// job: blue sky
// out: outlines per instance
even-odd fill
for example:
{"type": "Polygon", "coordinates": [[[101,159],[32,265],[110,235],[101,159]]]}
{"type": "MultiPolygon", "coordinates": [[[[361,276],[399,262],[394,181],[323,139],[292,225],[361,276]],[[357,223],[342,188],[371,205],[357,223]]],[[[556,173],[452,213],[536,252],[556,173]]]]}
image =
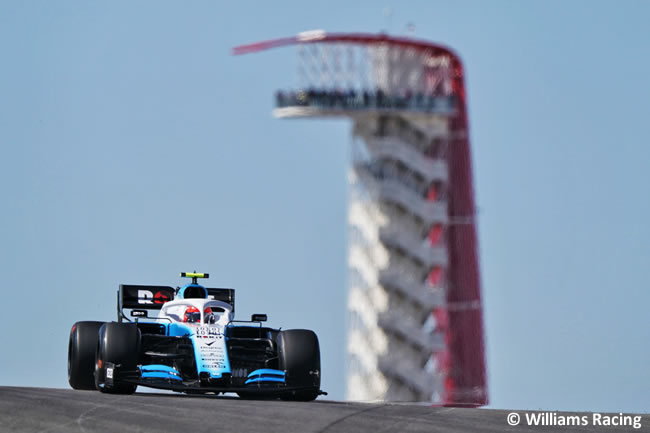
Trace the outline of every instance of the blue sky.
{"type": "Polygon", "coordinates": [[[267,312],[272,326],[313,328],[320,336],[324,371],[323,386],[333,399],[343,399],[346,274],[346,172],[349,161],[349,124],[341,120],[275,120],[270,115],[273,91],[295,84],[295,52],[292,47],[238,58],[229,54],[234,45],[316,29],[404,34],[408,22],[415,23],[417,37],[449,45],[465,60],[475,174],[491,404],[501,408],[629,411],[648,411],[650,348],[650,266],[648,117],[650,113],[650,2],[621,2],[573,1],[484,1],[387,3],[351,2],[153,2],[0,2],[0,191],[3,201],[0,223],[0,274],[4,284],[3,332],[0,336],[0,385],[65,387],[68,328],[77,320],[115,318],[115,291],[120,283],[179,285],[178,271],[210,271],[212,284],[237,287],[238,313],[267,312]],[[387,5],[394,9],[390,21],[381,13],[387,5]]]}

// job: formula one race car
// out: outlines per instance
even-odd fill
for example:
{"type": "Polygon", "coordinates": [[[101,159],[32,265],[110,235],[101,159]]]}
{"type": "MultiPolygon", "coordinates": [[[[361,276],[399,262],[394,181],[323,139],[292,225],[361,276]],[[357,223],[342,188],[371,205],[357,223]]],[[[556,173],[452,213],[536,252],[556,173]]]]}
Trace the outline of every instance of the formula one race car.
{"type": "Polygon", "coordinates": [[[192,283],[177,289],[163,286],[121,285],[118,292],[118,322],[83,321],[75,323],[71,329],[68,352],[68,380],[72,388],[82,390],[97,389],[106,393],[133,394],[138,385],[189,393],[218,393],[233,392],[244,398],[280,398],[286,400],[310,401],[325,393],[320,390],[321,375],[319,342],[315,333],[309,330],[281,330],[269,328],[261,324],[268,319],[265,314],[253,314],[251,321],[234,321],[234,289],[207,288],[197,283],[197,278],[208,278],[209,274],[193,273],[181,273],[182,277],[192,278],[192,283]],[[151,310],[159,312],[155,317],[148,317],[151,310]],[[132,320],[124,313],[129,309],[132,320]]]}

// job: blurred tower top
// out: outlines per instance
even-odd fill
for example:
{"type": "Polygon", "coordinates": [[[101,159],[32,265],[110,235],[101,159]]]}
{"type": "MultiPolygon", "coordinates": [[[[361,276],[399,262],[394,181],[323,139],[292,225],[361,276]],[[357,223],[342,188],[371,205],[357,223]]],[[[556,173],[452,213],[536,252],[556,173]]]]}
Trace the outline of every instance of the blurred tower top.
{"type": "MultiPolygon", "coordinates": [[[[353,92],[361,99],[364,92],[375,94],[379,91],[382,95],[397,98],[409,98],[409,104],[405,106],[404,101],[372,107],[353,105],[366,111],[373,108],[383,111],[411,111],[413,115],[425,113],[452,114],[463,102],[456,99],[465,97],[462,91],[462,66],[456,54],[446,47],[417,39],[390,36],[385,34],[343,33],[327,33],[322,30],[313,30],[300,33],[296,36],[269,40],[236,47],[232,50],[235,55],[251,53],[289,45],[298,45],[298,59],[297,88],[306,91],[313,89],[335,92],[353,92]],[[425,105],[428,110],[421,110],[425,105]]],[[[280,105],[274,114],[280,117],[293,117],[323,115],[352,115],[351,111],[340,109],[349,107],[341,107],[337,110],[316,110],[312,104],[286,104],[292,108],[287,110],[280,105]],[[295,110],[301,106],[306,108],[295,110]]]]}

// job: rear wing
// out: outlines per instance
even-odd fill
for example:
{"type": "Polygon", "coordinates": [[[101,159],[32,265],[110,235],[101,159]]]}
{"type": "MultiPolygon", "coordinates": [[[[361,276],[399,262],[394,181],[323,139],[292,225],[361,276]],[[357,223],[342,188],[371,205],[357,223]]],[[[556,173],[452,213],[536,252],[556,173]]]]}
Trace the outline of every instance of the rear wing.
{"type": "MultiPolygon", "coordinates": [[[[117,304],[118,322],[125,318],[123,309],[140,310],[160,310],[165,303],[174,299],[177,290],[172,287],[166,286],[138,285],[129,285],[123,284],[119,286],[117,304]]],[[[208,298],[228,303],[232,306],[233,314],[235,309],[235,290],[226,288],[206,288],[208,292],[208,298]]]]}
{"type": "Polygon", "coordinates": [[[171,287],[165,286],[133,285],[120,285],[118,300],[118,304],[123,308],[127,308],[131,309],[135,308],[139,309],[160,310],[163,304],[174,299],[175,289],[171,287]]]}
{"type": "Polygon", "coordinates": [[[231,304],[233,315],[235,311],[235,289],[225,288],[206,288],[208,292],[208,298],[231,304]]]}

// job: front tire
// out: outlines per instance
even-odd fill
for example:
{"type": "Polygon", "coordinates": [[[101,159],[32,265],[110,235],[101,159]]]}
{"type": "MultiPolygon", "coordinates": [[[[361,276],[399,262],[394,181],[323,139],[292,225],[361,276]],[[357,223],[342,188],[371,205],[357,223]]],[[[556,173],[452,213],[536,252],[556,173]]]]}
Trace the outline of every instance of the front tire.
{"type": "Polygon", "coordinates": [[[104,322],[92,321],[82,321],[74,324],[71,330],[68,351],[68,380],[71,387],[77,390],[95,390],[94,370],[96,349],[99,339],[99,331],[104,322]]]}
{"type": "Polygon", "coordinates": [[[103,325],[99,332],[99,339],[95,359],[95,387],[102,392],[120,394],[131,394],[135,392],[137,385],[128,383],[120,383],[118,377],[111,386],[106,383],[106,363],[111,363],[119,366],[120,371],[131,370],[135,370],[138,364],[139,358],[141,334],[137,326],[133,324],[111,322],[103,325]]]}
{"type": "Polygon", "coordinates": [[[311,401],[317,398],[320,392],[321,373],[320,362],[320,352],[318,338],[312,330],[282,330],[278,335],[279,368],[285,371],[287,386],[310,387],[305,389],[286,393],[281,396],[282,400],[299,401],[311,401]]]}

